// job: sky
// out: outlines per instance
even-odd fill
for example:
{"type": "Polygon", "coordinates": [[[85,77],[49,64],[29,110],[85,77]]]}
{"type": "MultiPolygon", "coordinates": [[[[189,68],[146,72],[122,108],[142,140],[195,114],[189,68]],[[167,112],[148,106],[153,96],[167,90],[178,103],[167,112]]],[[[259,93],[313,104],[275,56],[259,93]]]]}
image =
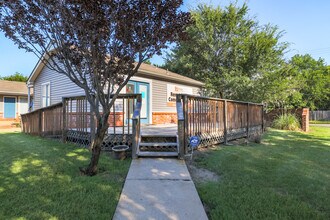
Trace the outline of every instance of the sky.
{"type": "MultiPolygon", "coordinates": [[[[215,6],[225,7],[230,2],[235,2],[239,5],[246,2],[250,10],[248,15],[256,17],[260,24],[269,24],[276,25],[285,33],[281,40],[290,43],[290,50],[286,55],[287,60],[295,54],[304,54],[309,53],[316,59],[322,57],[329,66],[330,64],[330,1],[326,0],[247,0],[249,1],[239,0],[235,1],[225,0],[185,0],[181,10],[188,10],[193,9],[199,4],[209,4],[215,6]]],[[[28,77],[39,59],[34,54],[26,52],[15,45],[0,32],[0,76],[4,76],[13,74],[19,72],[28,77]]],[[[154,56],[150,61],[155,64],[163,64],[165,55],[161,56],[154,56]]]]}

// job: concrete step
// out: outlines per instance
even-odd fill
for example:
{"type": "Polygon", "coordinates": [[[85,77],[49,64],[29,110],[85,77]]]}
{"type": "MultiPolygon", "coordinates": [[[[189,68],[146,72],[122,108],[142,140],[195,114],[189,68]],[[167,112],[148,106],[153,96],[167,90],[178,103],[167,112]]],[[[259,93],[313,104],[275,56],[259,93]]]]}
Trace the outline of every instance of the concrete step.
{"type": "Polygon", "coordinates": [[[158,143],[152,142],[142,142],[138,145],[140,146],[151,147],[166,147],[177,146],[177,143],[175,142],[161,142],[163,143],[157,142],[158,143]]]}
{"type": "Polygon", "coordinates": [[[141,157],[177,157],[178,155],[178,153],[176,152],[152,152],[146,151],[142,151],[138,153],[138,156],[141,157]]]}

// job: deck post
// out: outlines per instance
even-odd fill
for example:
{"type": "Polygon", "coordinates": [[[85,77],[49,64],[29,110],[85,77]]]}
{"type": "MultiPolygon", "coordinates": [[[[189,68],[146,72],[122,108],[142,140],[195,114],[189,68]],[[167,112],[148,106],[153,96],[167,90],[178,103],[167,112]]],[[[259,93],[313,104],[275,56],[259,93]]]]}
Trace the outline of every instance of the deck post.
{"type": "Polygon", "coordinates": [[[66,143],[67,137],[67,131],[66,133],[67,127],[67,122],[66,105],[67,107],[66,102],[66,98],[62,98],[62,118],[63,122],[62,120],[63,125],[62,132],[62,142],[65,143],[66,143]]]}
{"type": "Polygon", "coordinates": [[[38,111],[38,135],[41,136],[42,136],[42,120],[43,122],[42,117],[42,111],[40,108],[38,111]]]}
{"type": "Polygon", "coordinates": [[[247,103],[247,139],[249,139],[249,130],[250,124],[249,126],[250,121],[250,119],[249,116],[250,118],[249,109],[250,105],[251,104],[247,103]]]}
{"type": "Polygon", "coordinates": [[[138,140],[139,136],[138,138],[138,133],[137,129],[138,129],[137,127],[138,119],[132,119],[132,132],[133,136],[132,145],[132,158],[135,159],[137,158],[137,154],[138,140]]]}
{"type": "Polygon", "coordinates": [[[91,138],[90,142],[92,143],[92,142],[95,138],[95,122],[94,113],[93,115],[94,110],[92,106],[90,104],[90,136],[91,134],[90,138],[91,138]]]}
{"type": "Polygon", "coordinates": [[[137,100],[135,108],[133,113],[132,122],[132,133],[133,137],[132,144],[132,158],[135,159],[138,157],[139,149],[140,129],[140,113],[142,105],[142,97],[140,93],[137,97],[137,100]]]}
{"type": "Polygon", "coordinates": [[[227,100],[224,100],[224,112],[223,110],[224,114],[224,119],[223,117],[224,123],[224,144],[227,144],[228,143],[228,139],[227,135],[228,137],[227,126],[228,128],[227,119],[227,100]]]}
{"type": "Polygon", "coordinates": [[[177,94],[176,97],[177,119],[178,117],[178,140],[179,156],[178,154],[179,159],[184,159],[185,151],[185,128],[184,123],[185,125],[185,120],[183,108],[182,97],[180,94],[177,94]]]}
{"type": "Polygon", "coordinates": [[[187,142],[188,130],[188,99],[187,95],[183,95],[183,104],[184,120],[184,141],[183,139],[184,143],[184,153],[185,155],[188,154],[187,142]]]}
{"type": "Polygon", "coordinates": [[[25,125],[24,120],[23,118],[26,116],[22,115],[21,116],[21,125],[23,133],[26,133],[25,125]]]}

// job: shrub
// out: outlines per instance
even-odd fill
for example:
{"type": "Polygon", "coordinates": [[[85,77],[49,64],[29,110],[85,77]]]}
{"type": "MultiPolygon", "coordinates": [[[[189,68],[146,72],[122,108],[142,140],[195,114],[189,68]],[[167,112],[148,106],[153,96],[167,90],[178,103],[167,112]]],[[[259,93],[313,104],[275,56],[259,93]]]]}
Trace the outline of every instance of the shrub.
{"type": "Polygon", "coordinates": [[[273,127],[277,129],[288,130],[297,130],[300,128],[300,124],[299,121],[295,115],[291,114],[285,114],[278,116],[274,121],[273,123],[273,127]]]}

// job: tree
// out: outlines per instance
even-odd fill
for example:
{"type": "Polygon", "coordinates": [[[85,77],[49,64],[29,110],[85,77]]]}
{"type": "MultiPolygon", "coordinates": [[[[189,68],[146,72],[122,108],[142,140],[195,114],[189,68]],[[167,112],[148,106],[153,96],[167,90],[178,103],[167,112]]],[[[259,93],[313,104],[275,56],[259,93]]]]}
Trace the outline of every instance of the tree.
{"type": "Polygon", "coordinates": [[[231,4],[224,9],[201,5],[195,10],[191,12],[192,16],[193,24],[187,28],[187,36],[188,40],[180,42],[168,56],[164,67],[179,73],[205,82],[207,90],[209,95],[224,98],[236,99],[248,101],[262,101],[262,97],[263,93],[256,93],[255,87],[259,86],[259,80],[265,73],[269,72],[278,73],[284,63],[283,54],[288,45],[280,42],[282,34],[276,26],[267,25],[261,27],[255,19],[248,16],[248,8],[246,4],[240,7],[231,4]]]}
{"type": "Polygon", "coordinates": [[[292,65],[293,71],[294,76],[300,81],[299,89],[302,95],[303,105],[302,107],[308,107],[312,109],[326,109],[330,108],[330,71],[329,67],[325,64],[323,59],[314,60],[309,54],[305,55],[296,55],[292,57],[289,63],[292,65]]]}
{"type": "Polygon", "coordinates": [[[292,67],[289,63],[285,63],[278,69],[274,71],[265,72],[262,77],[257,80],[256,83],[258,86],[253,87],[253,93],[257,95],[255,96],[260,98],[259,102],[263,102],[265,106],[266,111],[279,108],[284,110],[302,106],[302,96],[299,89],[301,84],[300,80],[293,74],[292,67]]]}
{"type": "Polygon", "coordinates": [[[28,79],[28,77],[23,75],[23,74],[16,72],[15,74],[7,76],[1,77],[0,78],[2,80],[15,81],[22,82],[26,82],[28,79]]]}
{"type": "Polygon", "coordinates": [[[189,22],[189,13],[178,11],[183,0],[136,0],[132,1],[122,0],[80,0],[76,1],[70,0],[53,1],[35,0],[0,1],[0,30],[4,31],[6,36],[15,42],[19,47],[35,54],[51,69],[60,74],[64,74],[85,91],[86,97],[97,120],[97,125],[95,137],[91,144],[92,155],[90,165],[80,170],[87,175],[95,175],[97,171],[97,166],[101,150],[101,145],[108,126],[107,120],[111,109],[120,91],[138,70],[141,64],[155,54],[160,54],[162,48],[166,48],[168,42],[173,42],[183,36],[183,32],[189,22]],[[100,105],[102,113],[98,110],[100,105]]]}

